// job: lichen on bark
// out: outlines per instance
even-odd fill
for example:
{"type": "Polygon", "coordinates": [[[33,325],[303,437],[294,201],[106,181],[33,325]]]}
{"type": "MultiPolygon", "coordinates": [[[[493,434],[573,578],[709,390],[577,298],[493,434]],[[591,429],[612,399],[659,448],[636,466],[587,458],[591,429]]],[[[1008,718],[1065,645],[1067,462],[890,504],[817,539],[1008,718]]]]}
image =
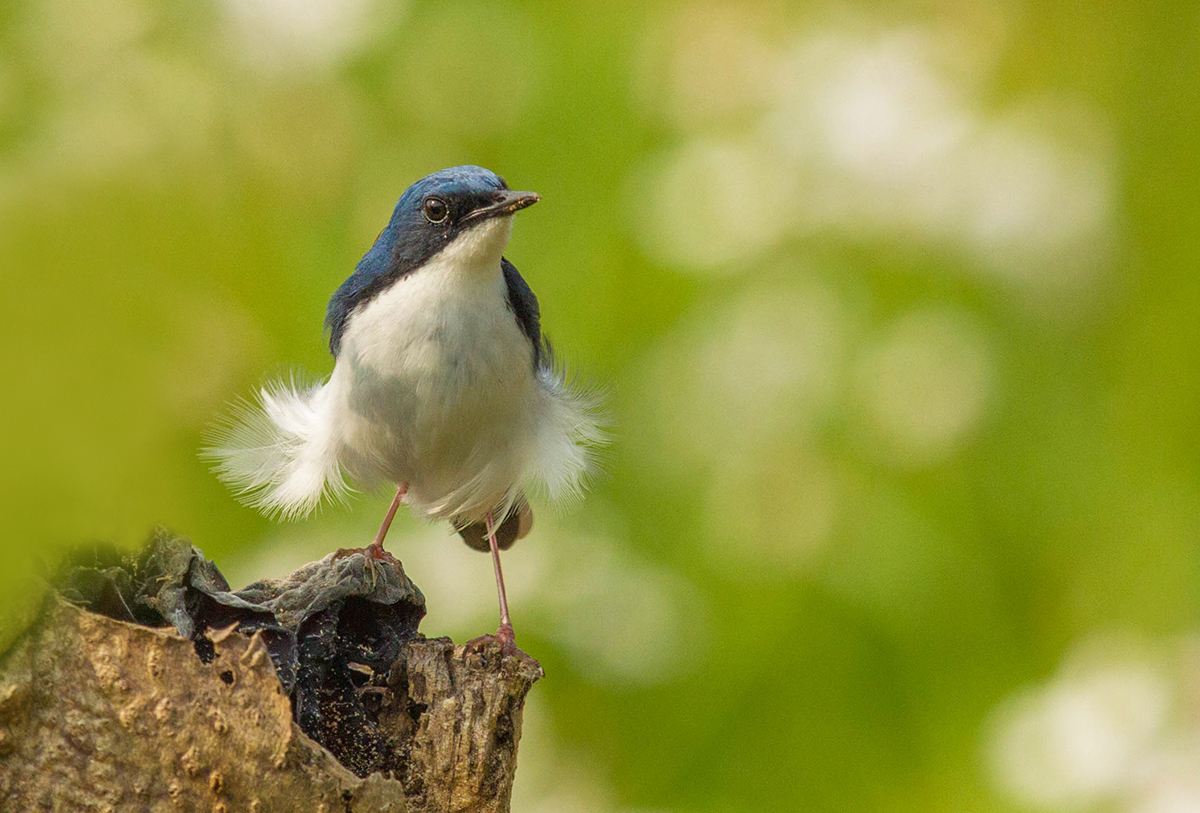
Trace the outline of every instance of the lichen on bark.
{"type": "Polygon", "coordinates": [[[542,673],[535,660],[488,637],[458,646],[445,639],[424,639],[416,630],[424,602],[398,562],[372,563],[359,554],[313,562],[286,579],[231,592],[215,568],[188,544],[162,537],[137,560],[120,564],[101,562],[74,572],[61,595],[50,596],[39,620],[0,659],[0,809],[69,811],[146,810],[506,811],[509,805],[525,695],[542,673]]]}

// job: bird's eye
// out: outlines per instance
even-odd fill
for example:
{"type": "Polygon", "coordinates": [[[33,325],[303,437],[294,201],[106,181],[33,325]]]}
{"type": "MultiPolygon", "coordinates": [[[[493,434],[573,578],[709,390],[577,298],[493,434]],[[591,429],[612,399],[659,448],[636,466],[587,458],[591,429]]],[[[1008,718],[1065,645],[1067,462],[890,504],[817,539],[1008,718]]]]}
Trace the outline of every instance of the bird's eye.
{"type": "Polygon", "coordinates": [[[438,198],[428,198],[423,205],[423,210],[425,218],[431,223],[438,224],[444,222],[447,218],[449,213],[447,204],[442,200],[438,198]]]}

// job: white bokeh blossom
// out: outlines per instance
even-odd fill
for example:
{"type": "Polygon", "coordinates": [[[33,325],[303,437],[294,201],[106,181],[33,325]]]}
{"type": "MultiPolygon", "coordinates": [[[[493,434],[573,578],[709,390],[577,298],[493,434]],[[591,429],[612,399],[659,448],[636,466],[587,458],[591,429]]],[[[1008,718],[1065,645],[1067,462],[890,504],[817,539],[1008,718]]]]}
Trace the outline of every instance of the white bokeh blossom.
{"type": "MultiPolygon", "coordinates": [[[[698,71],[679,71],[676,63],[692,65],[696,38],[684,38],[697,24],[684,10],[658,70],[643,66],[639,90],[677,131],[673,144],[634,170],[630,193],[653,201],[649,216],[634,220],[633,231],[649,256],[689,273],[750,272],[790,243],[819,231],[850,242],[900,238],[957,255],[960,271],[1013,288],[1032,301],[1076,296],[1093,288],[1108,266],[1118,226],[1113,208],[1115,166],[1111,131],[1099,113],[1071,96],[1019,98],[999,110],[987,107],[979,90],[996,60],[962,57],[963,43],[933,28],[911,25],[877,29],[852,20],[785,39],[753,19],[735,26],[736,39],[753,43],[720,80],[697,91],[698,71]]],[[[982,37],[980,51],[995,48],[995,37],[982,37]]],[[[662,49],[661,32],[651,38],[662,49]]]]}
{"type": "Polygon", "coordinates": [[[1069,652],[1057,674],[1042,684],[1017,691],[994,711],[986,728],[985,747],[994,784],[1004,795],[1028,808],[1050,811],[1073,810],[1083,813],[1193,813],[1200,809],[1200,717],[1194,704],[1194,640],[1176,639],[1154,644],[1125,635],[1103,634],[1084,641],[1069,652]]]}

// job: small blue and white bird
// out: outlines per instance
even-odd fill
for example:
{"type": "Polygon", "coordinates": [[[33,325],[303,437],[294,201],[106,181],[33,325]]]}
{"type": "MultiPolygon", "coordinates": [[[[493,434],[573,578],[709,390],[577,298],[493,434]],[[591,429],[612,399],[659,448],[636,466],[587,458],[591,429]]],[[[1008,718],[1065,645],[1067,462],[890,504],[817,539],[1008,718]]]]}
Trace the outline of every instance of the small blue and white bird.
{"type": "Polygon", "coordinates": [[[515,267],[504,257],[514,213],[539,201],[537,193],[511,191],[501,177],[478,166],[459,166],[430,174],[404,191],[386,227],[329,302],[326,320],[335,367],[325,383],[305,388],[281,381],[262,388],[258,404],[243,406],[209,451],[219,475],[248,503],[273,516],[291,518],[307,515],[327,497],[344,498],[352,488],[394,483],[396,494],[372,543],[364,550],[376,559],[386,556],[382,545],[399,504],[405,503],[420,517],[449,520],[469,546],[492,554],[501,613],[498,635],[509,644],[514,640],[498,553],[529,532],[533,519],[526,492],[540,488],[550,499],[580,494],[592,447],[601,441],[590,398],[569,389],[541,332],[538,301],[515,267]]]}

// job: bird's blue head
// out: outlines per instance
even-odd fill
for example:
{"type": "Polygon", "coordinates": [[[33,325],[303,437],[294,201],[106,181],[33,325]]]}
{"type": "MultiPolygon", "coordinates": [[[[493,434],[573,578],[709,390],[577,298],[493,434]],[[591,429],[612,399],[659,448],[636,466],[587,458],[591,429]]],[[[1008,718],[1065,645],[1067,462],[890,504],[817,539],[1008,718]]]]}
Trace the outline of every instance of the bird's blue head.
{"type": "Polygon", "coordinates": [[[398,228],[403,235],[432,246],[450,241],[463,231],[491,217],[509,214],[539,201],[535,193],[510,191],[504,179],[487,169],[469,165],[445,169],[426,176],[409,187],[400,198],[394,211],[390,225],[398,228]]]}
{"type": "MultiPolygon", "coordinates": [[[[419,268],[448,247],[481,244],[484,249],[489,248],[481,238],[494,231],[498,220],[507,221],[510,215],[537,202],[540,198],[536,193],[511,191],[502,177],[482,167],[467,165],[444,169],[426,176],[410,186],[400,198],[387,225],[358,264],[353,275],[333,294],[327,310],[326,326],[330,331],[330,349],[337,355],[346,322],[356,308],[367,302],[398,279],[419,268]]],[[[507,239],[507,231],[500,233],[501,242],[507,239]]]]}

